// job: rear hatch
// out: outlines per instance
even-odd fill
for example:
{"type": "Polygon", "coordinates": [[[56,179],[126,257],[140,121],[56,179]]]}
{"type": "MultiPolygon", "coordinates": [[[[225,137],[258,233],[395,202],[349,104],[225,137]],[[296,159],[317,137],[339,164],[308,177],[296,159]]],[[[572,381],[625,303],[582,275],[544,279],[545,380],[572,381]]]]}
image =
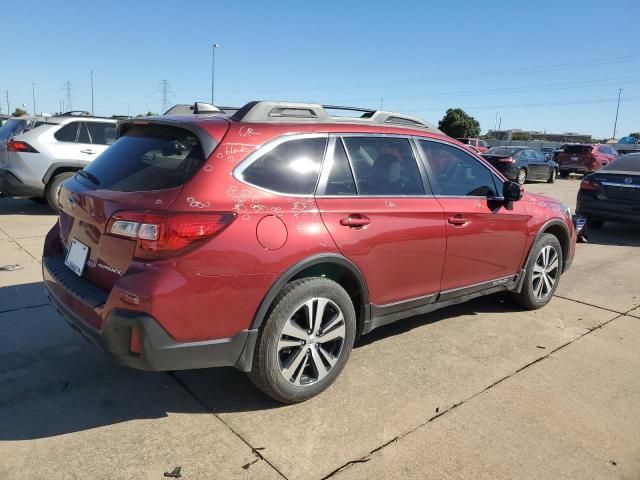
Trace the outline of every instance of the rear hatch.
{"type": "Polygon", "coordinates": [[[617,159],[596,173],[586,177],[594,188],[588,190],[592,195],[597,197],[602,200],[616,202],[618,208],[625,209],[629,209],[640,215],[640,155],[628,155],[617,159]]]}
{"type": "Polygon", "coordinates": [[[517,151],[505,148],[493,148],[487,152],[482,154],[482,157],[486,159],[490,163],[498,168],[510,163],[515,163],[515,159],[514,157],[517,151]]]}
{"type": "Polygon", "coordinates": [[[592,154],[593,147],[590,145],[570,145],[565,147],[564,151],[559,154],[559,165],[563,167],[569,167],[574,166],[591,168],[594,158],[592,154]]]}
{"type": "Polygon", "coordinates": [[[102,289],[109,291],[133,261],[137,240],[121,235],[112,235],[113,214],[117,212],[142,212],[146,215],[165,212],[180,193],[184,184],[196,174],[211,154],[217,142],[211,135],[221,139],[228,127],[227,122],[222,121],[205,131],[195,125],[146,120],[129,122],[120,125],[120,135],[117,141],[76,176],[64,183],[59,193],[60,215],[59,219],[61,240],[66,251],[88,250],[85,260],[76,256],[82,264],[75,272],[102,289]]]}

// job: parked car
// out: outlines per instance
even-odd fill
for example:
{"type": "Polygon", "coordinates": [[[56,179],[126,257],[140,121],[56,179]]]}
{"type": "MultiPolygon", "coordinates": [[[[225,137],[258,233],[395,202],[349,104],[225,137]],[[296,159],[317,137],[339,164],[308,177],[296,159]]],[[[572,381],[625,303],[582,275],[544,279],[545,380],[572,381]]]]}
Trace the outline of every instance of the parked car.
{"type": "Polygon", "coordinates": [[[577,173],[588,174],[598,170],[612,161],[618,156],[616,150],[609,145],[605,144],[571,144],[565,146],[558,156],[559,172],[561,176],[566,177],[571,173],[577,173]]]}
{"type": "Polygon", "coordinates": [[[640,222],[640,153],[621,156],[604,166],[597,172],[586,176],[582,179],[577,198],[576,214],[586,218],[588,228],[601,228],[607,220],[626,222],[640,222]]]}
{"type": "Polygon", "coordinates": [[[521,186],[528,180],[542,180],[552,183],[555,181],[558,166],[553,160],[547,157],[540,151],[523,146],[502,146],[498,147],[494,147],[481,155],[509,179],[518,182],[521,186]]]}
{"type": "Polygon", "coordinates": [[[248,374],[257,387],[280,402],[301,402],[325,390],[344,368],[356,338],[384,325],[485,294],[506,291],[524,308],[539,309],[549,302],[574,255],[575,233],[568,208],[552,198],[523,193],[520,186],[505,179],[499,171],[423,120],[398,113],[362,110],[362,118],[331,117],[321,105],[260,101],[247,104],[232,116],[176,116],[127,120],[119,124],[119,139],[97,159],[64,183],[59,192],[60,218],[46,237],[42,261],[45,286],[52,303],[74,328],[103,348],[122,364],[138,369],[171,370],[233,365],[248,374]]]}
{"type": "Polygon", "coordinates": [[[457,140],[462,143],[468,145],[475,147],[476,150],[481,153],[485,152],[491,147],[486,141],[476,138],[458,138],[457,140]]]}
{"type": "Polygon", "coordinates": [[[48,118],[33,124],[30,130],[17,133],[0,135],[0,193],[9,196],[24,196],[36,199],[46,199],[50,206],[57,211],[57,190],[61,184],[101,154],[116,139],[116,120],[85,115],[66,115],[48,118]]]}
{"type": "Polygon", "coordinates": [[[555,150],[554,148],[550,147],[541,147],[540,150],[545,156],[545,157],[549,159],[553,159],[553,154],[555,150]]]}

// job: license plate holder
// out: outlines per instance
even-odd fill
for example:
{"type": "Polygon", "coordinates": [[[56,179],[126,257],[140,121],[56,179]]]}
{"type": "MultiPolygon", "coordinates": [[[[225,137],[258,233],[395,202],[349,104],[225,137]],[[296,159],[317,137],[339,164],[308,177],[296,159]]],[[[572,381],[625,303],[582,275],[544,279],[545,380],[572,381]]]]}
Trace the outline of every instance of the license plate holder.
{"type": "Polygon", "coordinates": [[[76,239],[72,239],[65,258],[65,265],[79,276],[82,276],[89,253],[89,247],[76,239]]]}

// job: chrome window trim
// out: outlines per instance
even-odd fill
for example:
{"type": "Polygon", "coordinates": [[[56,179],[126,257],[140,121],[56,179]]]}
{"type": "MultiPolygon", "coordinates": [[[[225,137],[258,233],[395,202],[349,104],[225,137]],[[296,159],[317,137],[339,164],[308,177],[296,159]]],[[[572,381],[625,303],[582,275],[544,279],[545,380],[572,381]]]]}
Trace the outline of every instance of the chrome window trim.
{"type": "Polygon", "coordinates": [[[609,186],[617,187],[630,188],[639,188],[640,190],[640,184],[622,184],[610,182],[602,181],[600,182],[602,185],[609,186]]]}
{"type": "Polygon", "coordinates": [[[245,184],[274,195],[302,198],[313,198],[321,176],[328,146],[329,133],[324,132],[320,133],[304,133],[284,134],[270,140],[259,146],[244,159],[232,170],[231,174],[233,178],[245,184]],[[256,185],[244,179],[242,173],[256,160],[271,151],[278,146],[289,141],[304,139],[310,138],[326,138],[325,150],[321,159],[320,172],[318,178],[311,194],[304,194],[285,192],[281,192],[269,189],[262,186],[256,185]]]}

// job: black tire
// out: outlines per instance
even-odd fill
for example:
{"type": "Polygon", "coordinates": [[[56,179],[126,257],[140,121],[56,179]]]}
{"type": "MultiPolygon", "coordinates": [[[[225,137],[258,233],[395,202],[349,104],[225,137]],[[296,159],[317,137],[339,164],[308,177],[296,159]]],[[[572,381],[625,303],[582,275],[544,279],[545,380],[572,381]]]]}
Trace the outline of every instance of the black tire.
{"type": "Polygon", "coordinates": [[[568,171],[564,171],[560,170],[560,177],[564,179],[568,179],[570,175],[570,174],[568,171]]]}
{"type": "Polygon", "coordinates": [[[527,178],[527,170],[523,168],[521,168],[518,173],[516,177],[516,182],[521,185],[525,185],[527,178]]]}
{"type": "MultiPolygon", "coordinates": [[[[555,235],[544,233],[538,240],[532,249],[530,257],[527,263],[525,277],[521,292],[512,294],[513,300],[522,307],[529,310],[533,310],[541,308],[547,304],[553,296],[559,284],[563,262],[563,252],[559,241],[555,235]],[[542,251],[547,247],[551,247],[555,252],[557,260],[557,269],[552,287],[541,297],[536,294],[536,287],[541,284],[535,282],[534,275],[534,268],[537,264],[540,266],[539,258],[542,251]]],[[[537,282],[543,282],[543,278],[539,278],[537,282]]]]}
{"type": "MultiPolygon", "coordinates": [[[[255,386],[272,398],[280,402],[290,404],[304,401],[320,393],[329,387],[339,375],[347,362],[353,346],[356,332],[356,317],[353,303],[347,292],[338,284],[330,279],[319,277],[312,277],[296,280],[286,285],[274,301],[259,334],[256,344],[251,372],[247,374],[255,386]],[[283,339],[285,324],[290,325],[291,319],[301,311],[305,302],[315,298],[328,299],[330,305],[337,306],[342,313],[344,328],[344,336],[341,341],[339,352],[335,355],[336,360],[322,379],[314,363],[320,354],[317,348],[315,358],[311,350],[320,345],[321,333],[317,333],[316,339],[298,346],[278,350],[278,343],[283,339]],[[305,359],[289,373],[290,379],[285,378],[285,368],[282,355],[284,351],[290,366],[299,354],[305,359]],[[316,374],[316,379],[303,377],[303,372],[310,372],[310,377],[316,374]],[[296,386],[292,380],[301,384],[296,386]]],[[[326,333],[335,330],[330,328],[326,333]]]]}
{"type": "Polygon", "coordinates": [[[557,172],[555,168],[552,168],[550,172],[549,178],[547,179],[547,183],[555,183],[557,172]]]}
{"type": "Polygon", "coordinates": [[[64,181],[74,176],[76,172],[65,172],[60,174],[59,174],[52,178],[47,185],[45,192],[46,200],[52,210],[58,213],[59,207],[57,201],[58,195],[58,191],[64,181]]]}
{"type": "Polygon", "coordinates": [[[600,219],[591,218],[587,218],[587,228],[600,229],[604,226],[605,221],[600,219]]]}

